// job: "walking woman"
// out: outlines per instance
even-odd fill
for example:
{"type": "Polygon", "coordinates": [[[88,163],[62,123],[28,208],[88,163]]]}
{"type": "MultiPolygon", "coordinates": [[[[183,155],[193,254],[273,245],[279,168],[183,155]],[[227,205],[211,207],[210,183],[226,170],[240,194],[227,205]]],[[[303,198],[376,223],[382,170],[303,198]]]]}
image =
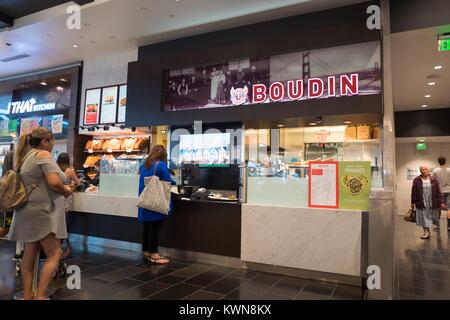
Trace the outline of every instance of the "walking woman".
{"type": "MultiPolygon", "coordinates": [[[[138,209],[138,220],[143,223],[142,242],[142,248],[144,259],[152,263],[159,264],[167,264],[171,261],[165,258],[160,256],[158,250],[158,242],[159,232],[164,221],[167,215],[141,208],[138,209]]],[[[141,166],[140,171],[139,194],[145,189],[145,177],[149,177],[154,175],[158,176],[160,180],[170,182],[174,185],[177,184],[171,179],[169,170],[167,166],[167,152],[163,145],[155,145],[152,149],[144,164],[141,166]]],[[[172,211],[172,205],[171,203],[169,213],[172,211]]]]}
{"type": "Polygon", "coordinates": [[[417,225],[423,228],[424,233],[421,237],[421,239],[430,239],[430,229],[434,223],[437,224],[437,222],[440,218],[440,210],[446,206],[444,206],[442,196],[438,180],[431,176],[430,175],[429,168],[425,166],[420,166],[420,176],[416,177],[413,182],[411,197],[411,207],[416,209],[416,213],[417,225]]]}
{"type": "Polygon", "coordinates": [[[52,158],[51,152],[55,142],[53,134],[47,129],[41,127],[33,130],[31,134],[20,135],[14,158],[15,169],[19,171],[21,179],[28,188],[34,187],[25,206],[15,211],[14,217],[9,234],[10,240],[21,241],[25,243],[24,254],[21,265],[21,269],[25,300],[46,300],[45,292],[59,263],[61,252],[61,239],[67,238],[66,226],[61,226],[58,222],[54,201],[61,196],[67,197],[72,193],[71,189],[64,185],[66,177],[52,158]],[[33,295],[32,288],[35,259],[40,253],[41,247],[47,257],[40,275],[36,295],[33,295]]]}

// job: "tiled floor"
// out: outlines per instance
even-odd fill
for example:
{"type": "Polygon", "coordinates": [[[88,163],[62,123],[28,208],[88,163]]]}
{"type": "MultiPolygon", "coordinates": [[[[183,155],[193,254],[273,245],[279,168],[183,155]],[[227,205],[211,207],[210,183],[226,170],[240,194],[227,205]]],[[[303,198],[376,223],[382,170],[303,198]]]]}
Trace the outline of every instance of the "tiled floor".
{"type": "Polygon", "coordinates": [[[450,242],[446,219],[441,219],[441,229],[433,229],[431,233],[431,240],[425,240],[419,239],[422,234],[422,229],[413,223],[404,221],[402,216],[398,216],[396,225],[397,247],[397,254],[396,291],[395,295],[396,299],[434,299],[450,299],[450,242]]]}
{"type": "MultiPolygon", "coordinates": [[[[143,299],[158,300],[177,300],[181,299],[190,300],[262,300],[267,299],[272,300],[279,299],[283,300],[338,299],[363,299],[363,293],[361,288],[351,287],[257,272],[243,270],[209,264],[174,261],[166,266],[145,265],[137,252],[100,247],[73,244],[73,254],[66,264],[74,264],[80,266],[82,273],[82,290],[67,290],[65,280],[54,281],[52,286],[57,289],[52,299],[102,300],[106,299],[133,300],[143,299]]],[[[21,281],[14,276],[14,266],[11,260],[15,247],[12,243],[0,240],[0,299],[12,299],[15,293],[21,289],[21,281]]]]}

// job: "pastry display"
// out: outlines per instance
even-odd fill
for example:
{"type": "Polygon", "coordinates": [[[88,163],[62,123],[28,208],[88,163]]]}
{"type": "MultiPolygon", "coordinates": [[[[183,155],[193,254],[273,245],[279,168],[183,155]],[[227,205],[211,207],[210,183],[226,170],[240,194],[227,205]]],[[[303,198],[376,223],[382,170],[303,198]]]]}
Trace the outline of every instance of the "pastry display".
{"type": "Polygon", "coordinates": [[[86,143],[85,148],[85,150],[88,150],[92,148],[93,141],[91,140],[90,140],[86,143]]]}
{"type": "Polygon", "coordinates": [[[98,156],[88,156],[84,164],[85,167],[89,167],[94,166],[96,165],[94,164],[102,159],[98,156]]]}
{"type": "Polygon", "coordinates": [[[127,103],[127,99],[126,98],[122,98],[120,101],[120,105],[121,107],[125,107],[127,103]]]}
{"type": "Polygon", "coordinates": [[[95,150],[102,150],[102,145],[103,147],[104,141],[102,140],[93,140],[91,146],[92,149],[95,150]]]}

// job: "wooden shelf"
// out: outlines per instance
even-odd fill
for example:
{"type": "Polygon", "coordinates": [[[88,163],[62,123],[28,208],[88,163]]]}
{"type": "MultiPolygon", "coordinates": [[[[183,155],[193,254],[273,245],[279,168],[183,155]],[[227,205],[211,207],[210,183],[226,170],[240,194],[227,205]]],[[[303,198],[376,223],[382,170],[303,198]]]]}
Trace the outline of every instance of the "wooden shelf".
{"type": "Polygon", "coordinates": [[[90,152],[87,150],[85,150],[84,153],[94,154],[97,153],[131,153],[142,152],[142,150],[133,150],[129,152],[128,152],[125,150],[113,150],[110,152],[106,150],[92,150],[92,152],[90,152]]]}

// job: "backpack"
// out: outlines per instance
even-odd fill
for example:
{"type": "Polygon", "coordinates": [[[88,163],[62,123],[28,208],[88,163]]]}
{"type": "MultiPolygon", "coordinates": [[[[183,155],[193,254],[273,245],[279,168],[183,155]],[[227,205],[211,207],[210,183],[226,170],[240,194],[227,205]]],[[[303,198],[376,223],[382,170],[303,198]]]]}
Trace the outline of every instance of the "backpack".
{"type": "MultiPolygon", "coordinates": [[[[32,184],[28,190],[22,180],[18,171],[13,170],[9,170],[1,180],[0,183],[0,211],[9,212],[22,208],[28,202],[28,198],[31,193],[37,186],[37,185],[32,184]]],[[[29,153],[24,159],[23,163],[29,155],[29,153]]]]}

